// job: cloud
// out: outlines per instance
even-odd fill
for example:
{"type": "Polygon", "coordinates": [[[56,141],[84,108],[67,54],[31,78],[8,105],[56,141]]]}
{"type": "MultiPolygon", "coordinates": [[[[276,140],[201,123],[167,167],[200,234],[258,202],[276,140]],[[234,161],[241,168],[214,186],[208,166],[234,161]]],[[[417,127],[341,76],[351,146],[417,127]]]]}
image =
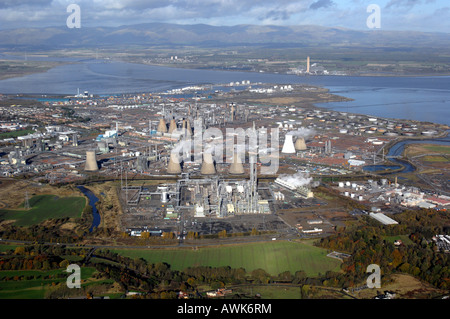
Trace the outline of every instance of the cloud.
{"type": "Polygon", "coordinates": [[[386,4],[385,8],[398,7],[402,7],[411,8],[419,4],[425,3],[426,4],[433,3],[436,1],[434,0],[391,0],[386,4]]]}
{"type": "Polygon", "coordinates": [[[336,4],[331,0],[319,0],[311,4],[309,8],[313,10],[318,10],[316,9],[331,7],[329,6],[333,6],[336,4]]]}
{"type": "MultiPolygon", "coordinates": [[[[0,29],[7,29],[27,27],[65,26],[68,15],[66,11],[67,6],[72,3],[78,4],[81,9],[81,25],[85,27],[108,26],[118,26],[145,23],[160,22],[186,24],[194,24],[201,23],[215,25],[224,25],[255,24],[292,25],[313,24],[327,26],[337,26],[357,29],[366,27],[365,20],[367,16],[366,9],[368,2],[363,0],[347,0],[343,1],[325,0],[170,0],[163,1],[159,0],[0,0],[0,29]]],[[[427,18],[439,9],[445,8],[448,3],[444,0],[382,0],[386,7],[383,13],[383,24],[393,30],[398,29],[412,29],[416,30],[439,31],[448,30],[448,11],[442,10],[438,15],[441,26],[435,20],[427,18]],[[413,14],[415,23],[410,22],[413,14]]]]}
{"type": "Polygon", "coordinates": [[[2,0],[4,1],[0,1],[0,9],[7,8],[11,8],[24,6],[37,7],[42,7],[51,5],[52,1],[52,0],[2,0]]]}

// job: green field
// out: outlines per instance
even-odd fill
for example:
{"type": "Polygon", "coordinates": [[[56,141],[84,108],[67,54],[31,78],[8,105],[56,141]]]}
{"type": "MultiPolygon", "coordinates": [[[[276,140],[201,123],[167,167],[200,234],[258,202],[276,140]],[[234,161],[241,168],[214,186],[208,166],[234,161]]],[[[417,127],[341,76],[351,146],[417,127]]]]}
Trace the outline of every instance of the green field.
{"type": "Polygon", "coordinates": [[[31,198],[29,201],[31,209],[27,210],[22,209],[16,210],[0,210],[0,219],[11,220],[16,220],[15,225],[20,226],[28,226],[38,224],[50,218],[63,218],[67,217],[76,218],[80,217],[83,210],[86,204],[86,199],[83,197],[65,197],[61,198],[53,195],[39,195],[31,198]]]}
{"type": "Polygon", "coordinates": [[[13,250],[13,251],[20,245],[14,245],[4,244],[0,243],[0,253],[4,253],[10,251],[8,250],[13,250]]]}
{"type": "Polygon", "coordinates": [[[412,240],[407,236],[409,235],[397,235],[395,236],[384,236],[384,239],[389,242],[392,243],[393,243],[397,240],[401,240],[405,245],[413,244],[412,240]]]}
{"type": "Polygon", "coordinates": [[[23,130],[15,131],[0,133],[0,139],[13,138],[30,134],[36,132],[32,129],[27,129],[23,130]]]}
{"type": "Polygon", "coordinates": [[[319,273],[324,274],[327,270],[340,271],[340,262],[332,258],[326,257],[327,251],[309,244],[279,241],[277,242],[271,242],[244,244],[223,246],[211,248],[207,247],[196,250],[188,249],[115,249],[114,251],[124,256],[132,258],[143,258],[151,263],[164,262],[170,264],[172,269],[179,270],[194,266],[209,266],[214,267],[225,266],[229,266],[233,268],[243,268],[248,272],[260,268],[273,275],[277,275],[282,272],[289,271],[294,274],[297,271],[301,270],[305,271],[308,276],[315,276],[319,273]]]}
{"type": "MultiPolygon", "coordinates": [[[[56,270],[43,271],[35,270],[16,270],[0,271],[0,299],[43,299],[48,288],[54,283],[56,284],[66,282],[67,278],[70,274],[64,271],[66,269],[58,269],[56,270]],[[19,277],[23,276],[28,277],[32,276],[34,279],[8,280],[6,282],[5,278],[14,278],[15,275],[19,277]],[[64,274],[64,278],[57,278],[55,277],[60,274],[64,274]],[[54,276],[54,278],[45,278],[43,277],[54,276]]],[[[81,270],[81,279],[85,280],[91,277],[96,270],[94,267],[83,267],[81,270]]]]}

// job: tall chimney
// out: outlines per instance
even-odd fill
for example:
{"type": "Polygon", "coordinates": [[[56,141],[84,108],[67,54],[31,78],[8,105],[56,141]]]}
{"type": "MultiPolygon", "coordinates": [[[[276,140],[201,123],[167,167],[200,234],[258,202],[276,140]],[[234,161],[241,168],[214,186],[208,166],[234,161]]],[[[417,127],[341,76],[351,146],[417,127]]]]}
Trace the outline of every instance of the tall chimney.
{"type": "Polygon", "coordinates": [[[310,58],[308,55],[307,60],[307,68],[306,72],[309,73],[310,73],[310,58]]]}
{"type": "Polygon", "coordinates": [[[86,151],[86,158],[85,171],[97,171],[99,170],[97,162],[96,157],[95,151],[86,151]]]}

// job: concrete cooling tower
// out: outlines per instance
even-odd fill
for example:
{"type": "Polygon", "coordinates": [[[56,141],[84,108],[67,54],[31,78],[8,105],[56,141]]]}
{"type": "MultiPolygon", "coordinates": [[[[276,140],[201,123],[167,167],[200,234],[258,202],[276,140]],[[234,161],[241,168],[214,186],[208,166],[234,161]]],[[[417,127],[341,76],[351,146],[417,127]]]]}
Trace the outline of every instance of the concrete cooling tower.
{"type": "Polygon", "coordinates": [[[291,135],[286,135],[285,137],[285,141],[282,149],[282,153],[289,154],[297,153],[296,152],[295,147],[293,141],[293,136],[291,135]]]}
{"type": "Polygon", "coordinates": [[[99,170],[97,162],[96,157],[95,151],[87,151],[86,154],[86,158],[85,171],[97,171],[99,170]]]}
{"type": "Polygon", "coordinates": [[[244,174],[244,169],[240,156],[239,157],[238,153],[235,153],[233,157],[233,162],[230,167],[229,172],[229,174],[234,174],[232,175],[240,174],[244,174]]]}
{"type": "Polygon", "coordinates": [[[300,137],[298,138],[297,139],[295,143],[295,148],[298,152],[299,151],[307,150],[306,144],[304,138],[300,137]]]}
{"type": "Polygon", "coordinates": [[[201,174],[204,175],[209,175],[216,174],[215,166],[214,165],[214,161],[211,153],[204,153],[203,157],[203,161],[201,169],[201,174]]]}
{"type": "Polygon", "coordinates": [[[174,132],[176,129],[177,131],[177,127],[175,119],[173,119],[170,121],[168,133],[170,133],[170,134],[174,132]]]}
{"type": "Polygon", "coordinates": [[[164,119],[160,119],[157,129],[157,132],[163,133],[167,133],[167,128],[166,123],[164,119]]]}
{"type": "Polygon", "coordinates": [[[167,173],[170,174],[180,174],[181,172],[181,168],[179,160],[179,156],[178,156],[177,152],[171,152],[171,154],[169,162],[167,169],[167,173]]]}

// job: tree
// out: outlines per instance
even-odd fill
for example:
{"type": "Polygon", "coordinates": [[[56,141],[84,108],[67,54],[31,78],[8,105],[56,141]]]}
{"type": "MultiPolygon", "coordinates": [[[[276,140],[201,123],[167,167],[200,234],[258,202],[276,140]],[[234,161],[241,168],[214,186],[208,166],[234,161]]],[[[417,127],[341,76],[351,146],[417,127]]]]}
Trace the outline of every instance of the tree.
{"type": "Polygon", "coordinates": [[[69,265],[70,264],[68,260],[64,259],[64,260],[60,262],[59,266],[62,268],[66,269],[69,265]]]}
{"type": "Polygon", "coordinates": [[[225,229],[223,230],[218,233],[219,238],[225,238],[227,237],[227,233],[225,229]]]}
{"type": "Polygon", "coordinates": [[[16,248],[14,252],[15,255],[24,255],[25,253],[25,247],[21,246],[20,246],[16,247],[16,248]]]}

